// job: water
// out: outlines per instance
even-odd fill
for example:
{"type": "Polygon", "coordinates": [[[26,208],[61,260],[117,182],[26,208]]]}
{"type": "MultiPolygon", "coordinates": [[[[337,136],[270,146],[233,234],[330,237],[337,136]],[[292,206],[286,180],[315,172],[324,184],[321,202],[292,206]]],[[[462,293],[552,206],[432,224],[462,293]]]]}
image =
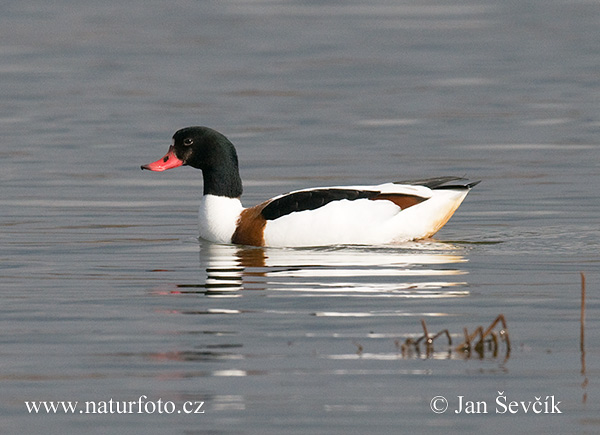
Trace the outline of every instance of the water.
{"type": "Polygon", "coordinates": [[[9,2],[0,6],[1,165],[0,376],[2,431],[8,433],[324,433],[483,432],[492,427],[508,432],[598,432],[598,360],[599,144],[600,120],[597,65],[600,54],[599,5],[586,1],[466,2],[235,2],[9,2]],[[139,165],[162,157],[176,129],[199,123],[225,132],[238,146],[247,205],[298,187],[374,183],[439,175],[465,175],[482,180],[435,240],[394,246],[308,249],[254,249],[212,245],[195,239],[201,175],[188,167],[158,174],[139,171],[139,165]],[[501,341],[496,352],[465,354],[456,350],[465,328],[487,327],[500,313],[506,317],[512,350],[501,341]],[[560,401],[561,414],[496,413],[498,395],[510,401],[560,401]],[[448,329],[454,344],[439,336],[430,353],[400,346],[422,334],[421,318],[432,333],[448,329]],[[79,401],[75,413],[28,413],[25,401],[79,401]],[[580,348],[580,270],[587,278],[585,346],[580,348]],[[110,401],[144,403],[144,413],[108,413],[110,401]],[[487,414],[457,414],[459,397],[487,405],[487,414]],[[429,406],[435,395],[448,398],[449,411],[436,415],[429,406]],[[177,413],[193,402],[203,403],[199,414],[177,413]],[[153,409],[160,400],[178,407],[170,414],[153,409]],[[86,401],[96,403],[96,413],[81,412],[86,401]]]}

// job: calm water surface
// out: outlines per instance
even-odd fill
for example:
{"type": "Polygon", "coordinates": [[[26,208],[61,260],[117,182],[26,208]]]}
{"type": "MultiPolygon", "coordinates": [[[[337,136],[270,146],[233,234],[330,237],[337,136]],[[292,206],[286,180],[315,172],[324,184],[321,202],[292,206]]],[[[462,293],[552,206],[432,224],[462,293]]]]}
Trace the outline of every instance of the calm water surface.
{"type": "Polygon", "coordinates": [[[0,8],[0,128],[2,132],[0,214],[0,410],[2,433],[342,434],[428,432],[598,433],[600,396],[598,319],[600,90],[600,5],[589,1],[343,2],[240,1],[100,2],[63,0],[54,2],[5,2],[0,8]],[[200,173],[187,167],[159,174],[139,171],[139,165],[164,156],[174,130],[195,123],[223,130],[238,147],[247,205],[295,188],[351,183],[371,183],[439,175],[465,175],[482,181],[435,240],[391,246],[302,249],[262,249],[215,245],[197,240],[197,205],[202,186],[200,173]],[[487,327],[500,313],[506,317],[512,347],[467,354],[456,350],[466,328],[487,327]],[[510,401],[557,403],[562,414],[496,413],[498,395],[510,401]],[[448,329],[453,345],[442,335],[428,352],[400,345],[421,335],[423,318],[431,334],[448,329]],[[25,401],[79,401],[75,412],[28,413],[25,401]],[[108,413],[108,401],[137,402],[142,395],[147,413],[108,413]],[[587,278],[585,344],[580,343],[580,270],[587,278]],[[450,405],[446,413],[433,413],[431,400],[443,395],[450,405]],[[186,402],[204,402],[201,414],[177,413],[186,402]],[[151,411],[159,400],[175,404],[174,413],[151,411]],[[478,414],[457,413],[460,395],[478,414]],[[85,413],[85,401],[96,403],[98,413],[85,413]]]}

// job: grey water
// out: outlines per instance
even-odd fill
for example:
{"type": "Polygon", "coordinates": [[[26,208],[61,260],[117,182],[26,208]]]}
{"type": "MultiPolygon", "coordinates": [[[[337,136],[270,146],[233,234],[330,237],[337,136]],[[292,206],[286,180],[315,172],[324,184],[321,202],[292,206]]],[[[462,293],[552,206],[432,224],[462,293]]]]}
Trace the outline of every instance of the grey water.
{"type": "Polygon", "coordinates": [[[592,1],[327,1],[243,0],[151,2],[146,1],[4,1],[0,7],[0,247],[0,433],[348,434],[427,433],[598,433],[599,326],[600,178],[600,4],[592,1]],[[152,174],[138,168],[165,155],[173,131],[189,125],[208,125],[226,134],[238,147],[246,206],[299,187],[374,183],[451,174],[482,180],[435,239],[392,246],[267,249],[214,245],[197,239],[197,204],[203,188],[200,173],[188,167],[152,174]],[[502,313],[511,348],[496,325],[497,346],[488,343],[481,352],[456,349],[468,332],[489,326],[502,313]],[[446,330],[431,346],[409,344],[423,335],[422,319],[431,335],[446,330]],[[586,278],[585,337],[581,340],[581,271],[586,278]],[[72,410],[42,408],[68,402],[77,406],[72,410]]]}

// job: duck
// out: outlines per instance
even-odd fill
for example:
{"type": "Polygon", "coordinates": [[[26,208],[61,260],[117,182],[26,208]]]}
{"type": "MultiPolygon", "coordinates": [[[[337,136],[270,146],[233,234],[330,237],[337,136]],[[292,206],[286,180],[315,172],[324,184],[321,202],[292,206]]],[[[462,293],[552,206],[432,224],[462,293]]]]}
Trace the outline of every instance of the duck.
{"type": "Polygon", "coordinates": [[[203,175],[203,193],[199,208],[199,237],[213,243],[270,247],[310,247],[344,245],[386,245],[430,238],[442,228],[455,212],[468,193],[480,181],[472,182],[462,177],[449,176],[367,185],[316,187],[292,191],[272,198],[251,207],[243,207],[241,200],[243,190],[236,149],[231,141],[221,133],[205,126],[193,126],[178,130],[173,136],[168,152],[156,162],[142,165],[140,169],[160,172],[182,166],[189,166],[201,170],[203,175]]]}

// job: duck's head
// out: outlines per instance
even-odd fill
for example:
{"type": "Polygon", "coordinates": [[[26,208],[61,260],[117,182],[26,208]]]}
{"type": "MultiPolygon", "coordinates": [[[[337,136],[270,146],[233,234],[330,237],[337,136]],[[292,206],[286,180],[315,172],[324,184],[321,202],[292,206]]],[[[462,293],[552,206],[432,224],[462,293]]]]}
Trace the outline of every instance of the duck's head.
{"type": "Polygon", "coordinates": [[[184,128],[179,130],[173,135],[172,143],[166,155],[160,159],[152,163],[141,166],[141,169],[145,169],[153,171],[162,171],[181,166],[188,165],[198,169],[209,170],[224,164],[234,162],[237,167],[237,155],[235,149],[229,140],[222,134],[208,127],[194,126],[184,128]]]}
{"type": "Polygon", "coordinates": [[[207,127],[194,126],[180,129],[173,135],[172,143],[166,155],[157,161],[141,166],[141,168],[153,171],[163,171],[173,168],[186,165],[202,170],[204,175],[204,187],[205,193],[219,194],[234,197],[241,195],[241,180],[239,179],[238,160],[236,151],[233,145],[223,134],[207,127]]]}

